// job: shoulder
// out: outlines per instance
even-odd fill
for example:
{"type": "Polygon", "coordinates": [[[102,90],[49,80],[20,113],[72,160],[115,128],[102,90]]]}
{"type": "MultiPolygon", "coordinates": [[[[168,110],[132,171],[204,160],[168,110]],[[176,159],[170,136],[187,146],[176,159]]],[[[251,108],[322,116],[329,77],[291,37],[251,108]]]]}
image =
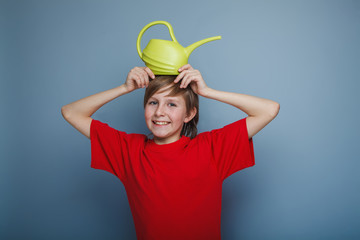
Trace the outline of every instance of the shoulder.
{"type": "Polygon", "coordinates": [[[240,138],[247,136],[246,118],[242,118],[244,119],[241,119],[221,127],[200,133],[194,138],[191,141],[192,144],[201,146],[202,147],[210,146],[211,147],[216,147],[220,146],[224,144],[230,144],[236,142],[240,138]]]}
{"type": "Polygon", "coordinates": [[[234,129],[240,128],[246,126],[246,118],[243,118],[241,119],[226,125],[220,128],[212,130],[211,132],[222,131],[234,129]]]}
{"type": "Polygon", "coordinates": [[[241,130],[245,130],[246,128],[246,118],[242,118],[242,119],[236,121],[223,126],[219,128],[218,128],[203,132],[197,135],[196,137],[198,137],[201,139],[207,138],[211,136],[212,135],[224,132],[228,132],[231,133],[234,131],[241,130]]]}
{"type": "Polygon", "coordinates": [[[94,119],[93,119],[91,123],[91,132],[102,135],[117,137],[134,141],[143,141],[148,138],[147,137],[146,135],[142,134],[132,133],[128,133],[124,131],[118,130],[118,129],[111,126],[107,123],[94,119]]]}

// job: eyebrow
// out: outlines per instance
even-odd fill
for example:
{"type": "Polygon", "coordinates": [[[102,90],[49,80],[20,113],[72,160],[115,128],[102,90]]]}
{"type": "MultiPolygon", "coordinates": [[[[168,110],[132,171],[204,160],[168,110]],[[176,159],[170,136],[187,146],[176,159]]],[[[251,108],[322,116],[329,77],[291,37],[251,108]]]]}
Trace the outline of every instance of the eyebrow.
{"type": "MultiPolygon", "coordinates": [[[[182,102],[176,97],[164,96],[165,99],[168,100],[176,102],[182,102]]],[[[149,98],[149,100],[153,99],[158,101],[158,98],[157,98],[153,96],[149,98]]]]}

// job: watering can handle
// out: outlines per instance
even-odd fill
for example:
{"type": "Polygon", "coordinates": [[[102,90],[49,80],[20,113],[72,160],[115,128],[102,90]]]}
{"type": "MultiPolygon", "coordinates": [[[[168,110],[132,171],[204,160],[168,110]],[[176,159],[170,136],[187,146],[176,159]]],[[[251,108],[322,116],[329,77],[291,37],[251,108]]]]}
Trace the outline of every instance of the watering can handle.
{"type": "Polygon", "coordinates": [[[161,24],[163,24],[167,26],[168,27],[171,38],[174,42],[178,42],[177,41],[174,35],[173,29],[170,23],[169,23],[165,21],[155,21],[146,25],[140,32],[137,39],[137,50],[140,57],[142,59],[141,43],[141,39],[144,32],[149,28],[154,25],[161,24]]]}

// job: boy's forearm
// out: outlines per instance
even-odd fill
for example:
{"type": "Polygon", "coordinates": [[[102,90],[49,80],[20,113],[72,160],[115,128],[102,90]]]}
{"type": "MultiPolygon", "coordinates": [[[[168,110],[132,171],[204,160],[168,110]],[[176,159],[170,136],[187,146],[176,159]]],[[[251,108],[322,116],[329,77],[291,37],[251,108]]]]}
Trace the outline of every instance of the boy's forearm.
{"type": "Polygon", "coordinates": [[[210,88],[208,88],[203,95],[205,97],[226,103],[238,108],[250,116],[256,116],[265,115],[272,116],[277,114],[278,108],[278,103],[274,101],[266,99],[248,95],[238,93],[228,92],[221,91],[210,88]]]}
{"type": "Polygon", "coordinates": [[[81,99],[66,105],[62,107],[62,112],[64,116],[77,115],[88,117],[92,116],[95,112],[105,104],[113,100],[118,97],[128,93],[128,91],[125,86],[124,83],[123,85],[116,87],[112,89],[97,93],[87,97],[81,99]]]}

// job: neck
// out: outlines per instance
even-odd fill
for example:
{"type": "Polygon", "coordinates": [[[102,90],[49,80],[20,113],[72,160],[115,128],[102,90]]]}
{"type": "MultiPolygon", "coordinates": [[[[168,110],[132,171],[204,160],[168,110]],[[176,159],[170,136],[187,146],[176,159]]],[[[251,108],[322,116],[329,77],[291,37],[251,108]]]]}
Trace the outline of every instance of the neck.
{"type": "Polygon", "coordinates": [[[154,137],[154,142],[159,145],[169,144],[177,141],[182,137],[180,135],[172,138],[168,138],[162,139],[164,138],[158,138],[154,137]]]}

